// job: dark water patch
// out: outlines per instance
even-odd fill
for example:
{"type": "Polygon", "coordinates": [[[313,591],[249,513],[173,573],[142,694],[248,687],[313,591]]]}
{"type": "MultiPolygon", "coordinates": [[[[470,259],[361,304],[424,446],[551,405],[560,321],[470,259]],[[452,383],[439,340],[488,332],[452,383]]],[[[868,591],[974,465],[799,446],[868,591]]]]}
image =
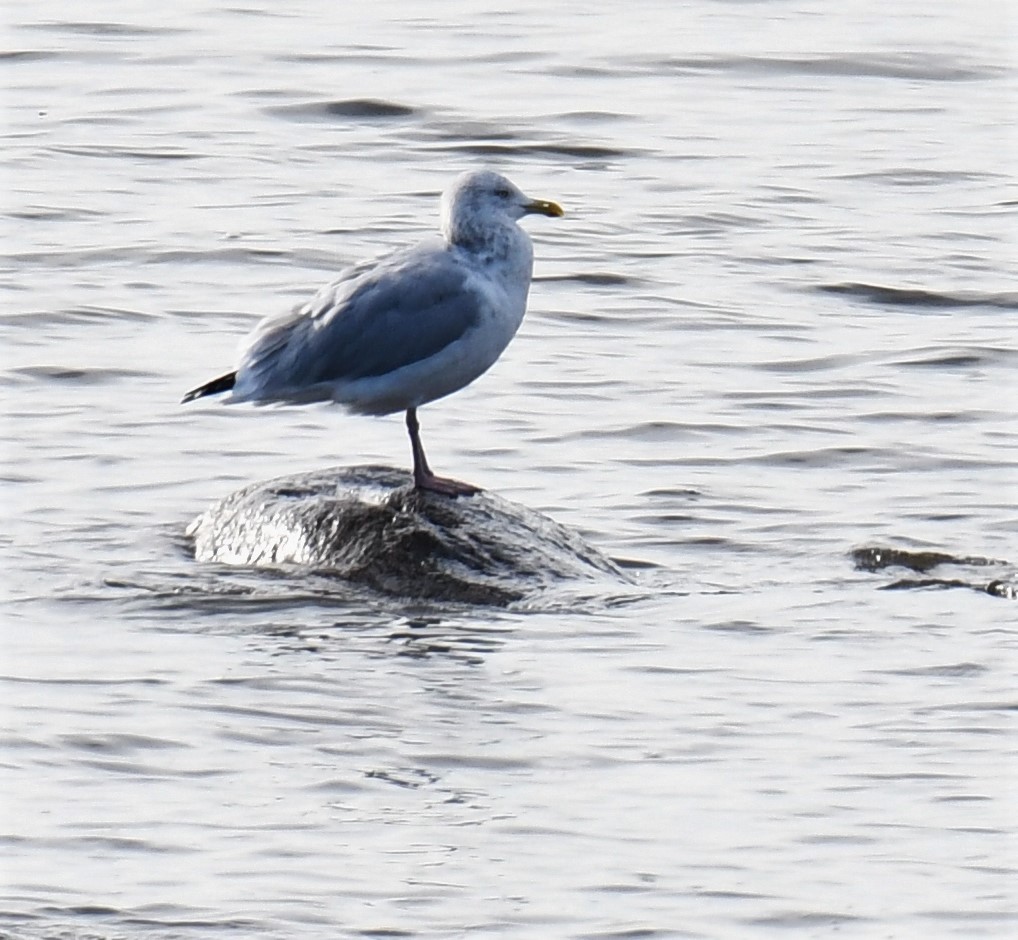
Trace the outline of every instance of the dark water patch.
{"type": "Polygon", "coordinates": [[[733,427],[716,424],[690,424],[673,421],[656,420],[621,427],[578,431],[571,435],[559,436],[559,440],[576,439],[590,440],[622,438],[629,440],[653,443],[670,442],[698,434],[723,434],[732,432],[733,427]]]}
{"type": "MultiPolygon", "coordinates": [[[[989,701],[978,701],[960,702],[937,705],[932,705],[918,710],[923,713],[950,712],[976,713],[989,712],[1013,712],[1018,711],[1018,700],[991,700],[989,701]]],[[[1002,730],[988,729],[983,733],[1002,734],[1002,730]]]]}
{"type": "Polygon", "coordinates": [[[916,771],[907,771],[905,772],[858,772],[849,774],[852,778],[861,780],[885,782],[892,781],[899,781],[958,782],[966,779],[964,774],[944,772],[916,771]]]}
{"type": "MultiPolygon", "coordinates": [[[[158,930],[158,933],[146,933],[146,936],[177,940],[185,935],[180,931],[187,931],[187,936],[211,936],[213,931],[234,937],[262,936],[265,925],[255,920],[239,918],[218,918],[203,910],[171,904],[150,904],[131,910],[99,904],[78,904],[65,906],[47,905],[39,908],[38,915],[27,915],[34,920],[46,919],[46,932],[40,936],[52,940],[106,940],[105,936],[94,932],[101,927],[114,927],[117,933],[109,935],[109,940],[122,940],[121,927],[141,927],[158,930]],[[52,926],[54,922],[61,925],[69,921],[79,922],[88,918],[87,933],[80,931],[80,926],[64,929],[52,926]]],[[[4,914],[5,919],[12,915],[4,914]]]]}
{"type": "MultiPolygon", "coordinates": [[[[1018,913],[1011,911],[989,911],[981,908],[965,910],[954,909],[950,910],[931,910],[918,912],[918,916],[939,921],[962,923],[983,924],[993,922],[1003,924],[1010,923],[1018,925],[1018,913]]],[[[1014,874],[1013,869],[1000,872],[1010,877],[1014,874]]],[[[999,936],[1006,936],[1002,932],[999,936]]]]}
{"type": "MultiPolygon", "coordinates": [[[[612,315],[587,311],[567,310],[543,310],[538,313],[527,313],[531,318],[570,324],[606,324],[618,320],[612,315]]],[[[623,383],[606,383],[605,387],[612,385],[619,386],[623,383]]]]}
{"type": "Polygon", "coordinates": [[[739,634],[751,636],[756,635],[768,635],[777,632],[775,628],[758,623],[744,620],[731,620],[733,621],[720,622],[702,625],[704,630],[739,634]]]}
{"type": "Polygon", "coordinates": [[[570,310],[545,310],[536,315],[530,314],[532,318],[567,324],[602,325],[612,322],[613,317],[590,312],[570,310]]]}
{"type": "MultiPolygon", "coordinates": [[[[329,709],[308,710],[278,709],[253,705],[201,704],[192,704],[185,707],[198,711],[224,716],[232,721],[238,718],[251,718],[278,724],[284,726],[329,727],[343,724],[346,720],[345,716],[329,709]]],[[[371,724],[367,718],[360,718],[360,725],[366,729],[370,728],[371,724]]],[[[205,774],[224,773],[224,771],[209,771],[205,774]]],[[[115,765],[112,769],[118,769],[115,765]]]]}
{"type": "Polygon", "coordinates": [[[83,219],[101,219],[107,216],[105,212],[78,207],[65,207],[33,206],[25,209],[12,211],[5,213],[8,218],[34,222],[41,221],[63,221],[83,219]]]}
{"type": "Polygon", "coordinates": [[[770,205],[777,204],[806,205],[825,205],[825,199],[821,196],[805,190],[791,186],[771,183],[759,185],[759,195],[753,204],[758,202],[770,205]]]}
{"type": "Polygon", "coordinates": [[[164,766],[118,759],[83,758],[79,761],[82,766],[107,773],[143,778],[162,779],[167,780],[175,778],[185,780],[198,779],[202,780],[224,775],[226,771],[219,769],[183,770],[170,764],[164,766]]]}
{"type": "MultiPolygon", "coordinates": [[[[908,53],[892,54],[824,55],[794,57],[772,56],[732,56],[674,57],[642,61],[643,68],[655,71],[667,70],[691,73],[702,72],[728,72],[838,78],[884,78],[936,82],[974,81],[990,79],[1006,74],[1006,70],[998,67],[976,66],[947,55],[908,53]]],[[[641,65],[638,59],[634,64],[641,65]]]]}
{"type": "Polygon", "coordinates": [[[61,366],[32,366],[13,369],[7,375],[22,377],[26,380],[85,386],[104,385],[147,377],[146,373],[125,369],[106,368],[100,369],[78,369],[61,366]]]}
{"type": "Polygon", "coordinates": [[[582,272],[572,274],[537,277],[533,281],[548,282],[563,282],[584,284],[589,286],[606,287],[635,286],[644,283],[642,279],[609,272],[582,272]]]}
{"type": "MultiPolygon", "coordinates": [[[[594,884],[586,886],[581,890],[593,893],[603,893],[624,895],[645,893],[656,890],[652,883],[637,884],[615,883],[608,883],[604,884],[594,884]]],[[[623,932],[622,934],[612,933],[605,934],[602,936],[629,936],[631,932],[623,932]]],[[[644,935],[642,930],[639,935],[644,935]]]]}
{"type": "Polygon", "coordinates": [[[819,285],[816,289],[821,292],[845,296],[883,306],[924,308],[929,309],[951,309],[971,307],[986,307],[1008,310],[1018,310],[1018,292],[988,293],[976,292],[952,293],[913,288],[901,288],[850,282],[837,284],[819,285]]]}
{"type": "MultiPolygon", "coordinates": [[[[653,938],[674,938],[678,940],[685,938],[695,938],[703,935],[679,931],[672,928],[665,929],[653,928],[631,928],[633,929],[609,930],[575,935],[578,940],[653,940],[653,938]]],[[[594,894],[611,890],[611,887],[602,886],[591,889],[594,894]]],[[[638,887],[631,890],[644,890],[638,887]]],[[[645,890],[653,890],[651,887],[645,890]]],[[[620,889],[616,888],[616,892],[620,889]]]]}
{"type": "Polygon", "coordinates": [[[50,152],[58,154],[83,157],[123,159],[136,159],[156,161],[186,161],[204,159],[207,154],[179,149],[159,148],[146,149],[134,147],[127,148],[109,145],[77,145],[73,146],[60,145],[47,148],[50,152]]]}
{"type": "MultiPolygon", "coordinates": [[[[772,219],[726,212],[713,212],[699,215],[686,215],[681,217],[681,225],[671,225],[675,220],[674,214],[663,213],[656,214],[658,219],[666,223],[668,227],[664,234],[675,237],[708,234],[716,234],[734,230],[742,230],[773,225],[772,219]]],[[[647,213],[648,218],[654,218],[655,213],[647,213]]]]}
{"type": "Polygon", "coordinates": [[[901,167],[882,171],[842,174],[831,178],[841,180],[871,180],[901,187],[939,186],[946,183],[967,182],[984,182],[995,178],[994,174],[957,171],[942,171],[901,167]]]}
{"type": "Polygon", "coordinates": [[[692,892],[699,897],[712,898],[724,900],[749,900],[754,901],[767,900],[769,896],[761,893],[745,891],[716,889],[707,889],[695,890],[692,892]]]}
{"type": "Polygon", "coordinates": [[[402,938],[411,938],[420,935],[415,931],[409,931],[396,928],[369,928],[357,930],[357,935],[366,938],[366,940],[402,940],[402,938]]]}
{"type": "Polygon", "coordinates": [[[57,311],[29,311],[0,315],[0,321],[5,326],[22,327],[34,332],[51,326],[90,325],[100,323],[113,319],[141,323],[146,323],[158,319],[153,315],[139,311],[88,305],[84,305],[80,307],[57,311]]]}
{"type": "Polygon", "coordinates": [[[871,918],[851,914],[827,912],[789,912],[749,919],[744,921],[748,926],[789,929],[804,931],[815,931],[820,930],[837,932],[842,926],[857,925],[871,922],[871,918]]]}
{"type": "Polygon", "coordinates": [[[616,78],[641,71],[642,67],[638,64],[626,63],[615,63],[605,66],[584,64],[552,65],[544,70],[547,75],[581,80],[586,79],[593,79],[616,78]]]}
{"type": "Polygon", "coordinates": [[[446,151],[487,158],[536,157],[541,158],[545,157],[592,160],[615,160],[634,155],[636,151],[599,145],[575,143],[520,143],[516,144],[484,142],[449,143],[438,148],[446,151]]]}
{"type": "Polygon", "coordinates": [[[44,912],[50,914],[58,914],[63,913],[78,916],[93,917],[91,916],[104,917],[112,917],[117,916],[123,913],[120,909],[104,905],[94,904],[81,904],[79,905],[72,905],[65,908],[49,907],[43,908],[44,912]]]}
{"type": "Polygon", "coordinates": [[[99,679],[93,678],[63,678],[33,677],[6,675],[0,675],[0,683],[5,682],[15,684],[54,686],[63,688],[86,687],[121,687],[137,685],[148,687],[163,687],[173,684],[168,680],[142,677],[132,678],[99,679]]]}
{"type": "Polygon", "coordinates": [[[508,51],[490,52],[476,51],[472,54],[445,55],[432,53],[425,59],[413,57],[404,47],[372,44],[355,44],[336,52],[300,52],[275,55],[273,60],[284,63],[306,63],[317,64],[340,63],[347,67],[353,64],[377,65],[381,63],[393,68],[422,68],[431,70],[445,66],[459,66],[466,62],[491,65],[518,64],[544,59],[544,53],[522,49],[508,51]]]}
{"type": "Polygon", "coordinates": [[[0,63],[8,62],[12,63],[21,62],[30,62],[60,58],[60,53],[47,50],[10,50],[6,51],[0,51],[0,63]]]}
{"type": "Polygon", "coordinates": [[[423,137],[428,140],[441,142],[470,140],[481,141],[514,141],[519,139],[521,135],[517,130],[504,124],[481,120],[461,118],[431,121],[421,132],[423,137]]]}
{"type": "Polygon", "coordinates": [[[112,263],[128,263],[137,264],[144,249],[134,245],[117,247],[105,246],[98,248],[83,248],[74,250],[40,251],[19,252],[7,256],[8,260],[37,266],[42,269],[49,267],[64,268],[87,268],[91,266],[112,263]]]}
{"type": "Polygon", "coordinates": [[[296,121],[331,121],[344,119],[359,120],[384,120],[403,119],[416,116],[421,112],[413,107],[395,102],[377,99],[347,99],[341,100],[310,102],[292,105],[274,106],[265,109],[265,113],[296,121]]]}
{"type": "Polygon", "coordinates": [[[876,837],[852,835],[826,834],[812,834],[799,837],[795,841],[801,844],[808,845],[865,845],[875,843],[879,841],[876,837]]]}
{"type": "Polygon", "coordinates": [[[843,447],[824,447],[811,450],[777,452],[731,461],[735,463],[744,463],[796,467],[819,467],[827,469],[840,466],[857,466],[861,458],[875,458],[889,459],[893,453],[885,450],[856,446],[843,447]]]}
{"type": "Polygon", "coordinates": [[[932,412],[883,411],[858,414],[858,421],[880,424],[891,424],[896,425],[906,422],[924,424],[934,423],[955,424],[977,420],[988,416],[991,412],[979,412],[975,411],[961,412],[932,412]]]}
{"type": "Polygon", "coordinates": [[[72,836],[62,839],[42,840],[55,848],[63,848],[71,852],[97,850],[101,852],[108,851],[118,854],[131,852],[165,854],[192,854],[199,851],[195,848],[176,845],[159,844],[146,839],[117,836],[82,835],[84,836],[72,836]]]}
{"type": "Polygon", "coordinates": [[[622,557],[613,555],[611,559],[614,564],[622,570],[633,571],[662,570],[665,566],[658,563],[646,560],[627,557],[622,557]]]}
{"type": "MultiPolygon", "coordinates": [[[[351,629],[371,626],[378,615],[372,608],[372,594],[352,587],[340,593],[334,579],[317,578],[311,575],[289,576],[284,572],[259,571],[253,584],[225,580],[236,571],[224,567],[220,573],[213,565],[209,578],[197,579],[186,575],[146,578],[104,578],[94,596],[80,592],[62,599],[75,604],[86,602],[107,603],[113,590],[121,595],[121,606],[127,614],[135,610],[142,619],[151,617],[153,608],[167,614],[179,614],[192,632],[198,629],[195,618],[212,630],[217,629],[224,618],[284,612],[297,608],[342,612],[344,628],[351,629]]],[[[297,648],[310,649],[315,643],[300,631],[284,628],[265,631],[275,636],[292,638],[297,648]]]]}
{"type": "Polygon", "coordinates": [[[281,249],[251,246],[208,250],[175,249],[160,251],[147,251],[142,261],[146,264],[188,264],[199,263],[232,264],[256,261],[269,261],[285,260],[289,263],[293,256],[291,252],[281,249]]]}
{"type": "MultiPolygon", "coordinates": [[[[478,50],[467,56],[460,55],[439,60],[452,62],[457,64],[466,61],[474,63],[497,64],[495,65],[529,63],[545,59],[547,54],[537,51],[532,51],[522,46],[515,49],[495,51],[482,51],[478,50]]],[[[429,62],[435,62],[435,58],[429,58],[429,62]]]]}
{"type": "Polygon", "coordinates": [[[658,512],[653,514],[641,515],[635,515],[631,517],[632,521],[642,523],[671,525],[693,523],[700,521],[700,517],[696,514],[691,512],[686,513],[674,512],[658,512]]]}
{"type": "Polygon", "coordinates": [[[661,664],[641,664],[622,667],[624,671],[648,675],[659,675],[681,677],[719,674],[725,671],[722,667],[708,667],[694,668],[670,666],[661,664]]]}
{"type": "Polygon", "coordinates": [[[406,631],[396,631],[388,636],[387,643],[396,644],[395,655],[420,660],[438,657],[471,665],[481,665],[484,661],[484,657],[502,647],[502,641],[466,635],[462,639],[447,632],[442,639],[436,633],[422,634],[406,631]]]}
{"type": "Polygon", "coordinates": [[[76,34],[97,37],[130,37],[175,36],[187,35],[190,31],[181,28],[148,26],[102,21],[81,21],[77,22],[53,22],[22,24],[20,28],[42,31],[76,34]]]}
{"type": "Polygon", "coordinates": [[[783,374],[797,374],[817,372],[827,372],[855,365],[862,361],[862,357],[852,355],[836,354],[828,356],[805,359],[784,359],[775,361],[756,363],[753,367],[762,371],[783,374]]]}
{"type": "MultiPolygon", "coordinates": [[[[307,51],[293,51],[275,56],[278,61],[301,62],[330,62],[355,60],[359,57],[375,54],[386,55],[404,51],[392,45],[368,42],[350,42],[335,51],[325,51],[321,48],[307,51]]],[[[283,7],[275,8],[258,6],[246,7],[237,6],[230,8],[230,12],[236,15],[288,19],[293,16],[283,7]]]]}
{"type": "Polygon", "coordinates": [[[585,111],[564,112],[556,115],[550,115],[547,120],[552,122],[565,121],[600,125],[606,122],[625,121],[632,121],[633,115],[615,112],[591,110],[585,111]]]}
{"type": "Polygon", "coordinates": [[[91,753],[100,753],[112,755],[123,755],[143,750],[179,749],[187,746],[181,742],[126,732],[116,732],[106,733],[93,732],[89,733],[71,733],[59,735],[60,740],[64,746],[91,753]]]}
{"type": "Polygon", "coordinates": [[[978,676],[988,672],[988,667],[976,663],[964,662],[963,663],[907,669],[887,670],[880,670],[880,674],[921,677],[967,678],[978,676]]]}
{"type": "Polygon", "coordinates": [[[1016,355],[1016,350],[998,348],[983,347],[976,349],[971,348],[949,349],[938,348],[917,351],[909,358],[894,360],[893,365],[915,368],[929,368],[970,369],[976,367],[996,364],[1016,355]]]}

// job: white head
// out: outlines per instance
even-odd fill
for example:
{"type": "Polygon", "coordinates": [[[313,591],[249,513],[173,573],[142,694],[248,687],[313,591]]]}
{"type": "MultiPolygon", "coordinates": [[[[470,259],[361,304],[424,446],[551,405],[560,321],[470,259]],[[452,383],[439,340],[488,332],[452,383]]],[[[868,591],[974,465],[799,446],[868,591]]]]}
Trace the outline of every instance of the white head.
{"type": "Polygon", "coordinates": [[[441,221],[442,234],[451,243],[473,250],[482,250],[494,240],[500,227],[513,224],[525,215],[534,213],[554,217],[563,216],[563,210],[554,202],[529,198],[504,176],[489,170],[467,171],[458,177],[442,196],[441,221]]]}

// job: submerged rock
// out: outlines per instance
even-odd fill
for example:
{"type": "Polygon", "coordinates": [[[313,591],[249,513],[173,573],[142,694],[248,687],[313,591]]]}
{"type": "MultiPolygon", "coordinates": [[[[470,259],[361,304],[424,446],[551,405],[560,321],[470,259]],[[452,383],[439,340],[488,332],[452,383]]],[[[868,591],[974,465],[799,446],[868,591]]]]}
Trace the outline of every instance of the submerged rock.
{"type": "Polygon", "coordinates": [[[245,487],[213,505],[187,527],[197,561],[252,567],[302,566],[393,595],[446,601],[505,605],[559,580],[608,576],[616,580],[628,580],[616,565],[577,534],[545,516],[489,493],[455,499],[413,489],[408,472],[370,466],[330,469],[285,477],[245,487]]]}
{"type": "Polygon", "coordinates": [[[855,548],[850,554],[856,569],[871,572],[879,572],[886,569],[903,568],[913,573],[930,576],[900,578],[881,587],[887,590],[922,588],[965,588],[1009,599],[1018,599],[1018,573],[1009,561],[975,556],[956,555],[932,550],[913,550],[878,545],[855,548]],[[996,577],[986,578],[988,572],[995,573],[996,577]]]}

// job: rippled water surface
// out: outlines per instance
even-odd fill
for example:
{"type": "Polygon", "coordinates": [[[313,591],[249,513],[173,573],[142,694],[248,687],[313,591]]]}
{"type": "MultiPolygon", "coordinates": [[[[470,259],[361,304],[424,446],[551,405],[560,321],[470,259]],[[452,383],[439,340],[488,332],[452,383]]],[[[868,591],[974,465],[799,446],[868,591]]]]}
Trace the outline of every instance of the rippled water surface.
{"type": "Polygon", "coordinates": [[[1004,937],[1018,931],[1015,735],[1016,421],[1016,24],[1007,2],[809,2],[333,4],[14,3],[5,6],[3,357],[3,776],[0,935],[16,938],[659,937],[1004,937]],[[253,481],[340,464],[409,464],[401,419],[352,418],[332,409],[180,408],[183,391],[231,366],[236,342],[260,317],[287,309],[347,264],[434,230],[439,192],[461,168],[501,168],[529,193],[562,202],[565,219],[527,219],[537,259],[528,320],[500,364],[470,388],[421,412],[433,465],[574,526],[633,572],[632,587],[570,590],[500,611],[396,602],[293,572],[262,573],[195,564],[182,530],[209,502],[253,481]]]}

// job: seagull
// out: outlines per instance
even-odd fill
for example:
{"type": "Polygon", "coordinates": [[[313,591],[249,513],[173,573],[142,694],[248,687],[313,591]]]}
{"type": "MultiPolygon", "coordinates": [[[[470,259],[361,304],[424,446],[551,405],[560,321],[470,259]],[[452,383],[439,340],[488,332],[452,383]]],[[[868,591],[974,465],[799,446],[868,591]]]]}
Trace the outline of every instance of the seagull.
{"type": "Polygon", "coordinates": [[[441,202],[441,236],[351,267],[292,312],[263,320],[242,345],[238,368],[188,392],[181,403],[228,392],[227,402],[286,403],[334,402],[357,414],[382,415],[404,411],[411,445],[414,487],[454,497],[476,494],[481,488],[432,473],[421,442],[417,408],[464,388],[490,368],[509,344],[524,316],[532,274],[533,252],[530,236],[516,223],[528,213],[560,218],[564,211],[556,202],[528,197],[504,176],[489,170],[463,172],[443,194],[441,202]]]}

